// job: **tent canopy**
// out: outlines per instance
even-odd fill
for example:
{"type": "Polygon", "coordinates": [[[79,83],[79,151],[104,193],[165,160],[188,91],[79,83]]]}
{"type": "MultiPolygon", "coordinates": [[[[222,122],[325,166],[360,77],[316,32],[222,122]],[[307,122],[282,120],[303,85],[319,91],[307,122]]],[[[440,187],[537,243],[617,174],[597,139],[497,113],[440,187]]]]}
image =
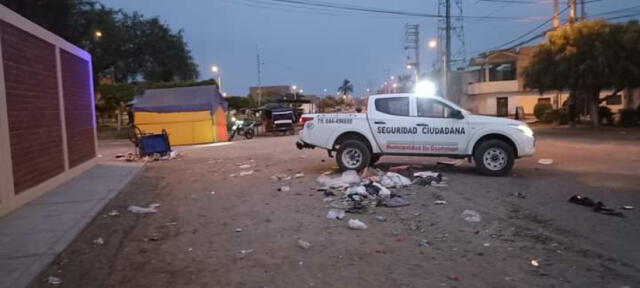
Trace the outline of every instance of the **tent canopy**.
{"type": "Polygon", "coordinates": [[[136,99],[134,106],[134,112],[149,112],[162,113],[183,112],[210,111],[213,113],[218,107],[222,106],[225,111],[227,111],[228,105],[219,92],[217,86],[194,86],[192,87],[185,87],[162,89],[152,89],[146,90],[142,96],[136,99]]]}

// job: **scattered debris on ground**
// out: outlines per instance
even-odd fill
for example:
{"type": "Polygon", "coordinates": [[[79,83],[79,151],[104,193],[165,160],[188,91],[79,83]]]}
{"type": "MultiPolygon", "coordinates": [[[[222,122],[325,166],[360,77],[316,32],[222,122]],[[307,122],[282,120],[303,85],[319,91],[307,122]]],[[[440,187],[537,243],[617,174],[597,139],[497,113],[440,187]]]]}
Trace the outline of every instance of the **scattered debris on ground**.
{"type": "Polygon", "coordinates": [[[418,244],[419,247],[429,247],[430,245],[428,241],[424,239],[423,239],[419,241],[418,244]]]}
{"type": "Polygon", "coordinates": [[[535,267],[539,267],[539,260],[534,260],[536,259],[530,261],[531,265],[535,267]]]}
{"type": "Polygon", "coordinates": [[[48,283],[55,286],[62,284],[62,282],[60,278],[52,276],[49,276],[47,280],[48,283]]]}
{"type": "Polygon", "coordinates": [[[479,222],[481,221],[481,217],[479,213],[473,210],[464,210],[461,215],[461,216],[465,221],[470,222],[479,222]]]}
{"type": "Polygon", "coordinates": [[[350,219],[348,223],[349,227],[350,228],[356,230],[363,230],[368,228],[368,226],[363,222],[357,219],[350,219]]]}
{"type": "Polygon", "coordinates": [[[278,181],[286,181],[291,180],[292,177],[288,175],[284,174],[276,174],[272,176],[271,179],[278,181]]]}
{"type": "Polygon", "coordinates": [[[245,165],[241,165],[237,168],[242,169],[248,169],[252,167],[252,165],[248,164],[243,164],[245,165]]]}
{"type": "Polygon", "coordinates": [[[633,210],[634,208],[634,206],[624,205],[626,206],[622,206],[621,209],[626,210],[633,210]]]}
{"type": "Polygon", "coordinates": [[[254,172],[254,170],[250,170],[246,171],[241,171],[239,174],[239,176],[245,176],[252,175],[254,172]]]}
{"type": "Polygon", "coordinates": [[[288,186],[283,186],[279,188],[278,187],[278,191],[283,192],[288,192],[290,191],[290,187],[288,186]]]}
{"type": "Polygon", "coordinates": [[[114,210],[113,210],[107,214],[108,216],[113,217],[118,216],[121,214],[118,211],[114,210]]]}
{"type": "Polygon", "coordinates": [[[553,159],[548,158],[538,159],[538,164],[545,165],[549,165],[553,164],[553,159]]]}
{"type": "Polygon", "coordinates": [[[92,241],[94,244],[99,245],[103,245],[104,243],[104,242],[103,238],[99,237],[101,238],[98,238],[92,241]]]}
{"type": "Polygon", "coordinates": [[[345,216],[345,211],[340,209],[330,209],[327,214],[326,217],[328,219],[342,220],[345,216]]]}
{"type": "Polygon", "coordinates": [[[587,207],[592,207],[594,212],[606,215],[620,217],[624,217],[623,213],[614,209],[607,207],[604,203],[599,201],[597,202],[588,197],[577,195],[573,195],[568,201],[575,204],[587,207]]]}
{"type": "Polygon", "coordinates": [[[303,249],[307,250],[311,247],[311,243],[308,242],[300,239],[297,242],[299,247],[303,248],[303,249]]]}
{"type": "Polygon", "coordinates": [[[509,195],[511,195],[511,196],[521,199],[526,199],[526,195],[520,192],[515,192],[509,195]]]}
{"type": "Polygon", "coordinates": [[[243,229],[241,228],[237,228],[236,227],[235,232],[243,232],[243,229]]]}
{"type": "Polygon", "coordinates": [[[304,173],[300,172],[298,174],[297,172],[294,176],[294,178],[301,178],[305,176],[304,173]]]}
{"type": "Polygon", "coordinates": [[[160,206],[160,204],[151,204],[147,207],[141,207],[133,205],[132,205],[128,207],[128,211],[135,214],[141,214],[156,213],[158,212],[156,208],[160,206]]]}
{"type": "MultiPolygon", "coordinates": [[[[344,219],[345,213],[358,214],[376,214],[376,207],[383,207],[392,208],[408,206],[412,203],[405,199],[399,194],[390,189],[397,189],[414,184],[422,186],[436,186],[445,187],[447,178],[436,172],[424,171],[413,173],[414,180],[395,172],[385,172],[379,169],[368,167],[359,174],[355,171],[346,171],[339,175],[331,175],[332,171],[325,172],[316,179],[323,186],[315,190],[323,193],[325,197],[323,201],[329,205],[330,209],[325,218],[336,220],[344,219]]],[[[446,204],[442,196],[438,195],[434,204],[439,205],[446,204]]],[[[410,166],[395,166],[396,171],[407,171],[410,166]]],[[[375,221],[382,222],[387,221],[383,216],[377,216],[375,221]]],[[[280,179],[281,177],[274,175],[272,179],[280,179]]],[[[350,220],[350,228],[353,223],[357,223],[350,220]]]]}
{"type": "Polygon", "coordinates": [[[238,256],[238,258],[243,258],[250,254],[254,252],[254,249],[248,249],[244,250],[241,250],[238,256]]]}

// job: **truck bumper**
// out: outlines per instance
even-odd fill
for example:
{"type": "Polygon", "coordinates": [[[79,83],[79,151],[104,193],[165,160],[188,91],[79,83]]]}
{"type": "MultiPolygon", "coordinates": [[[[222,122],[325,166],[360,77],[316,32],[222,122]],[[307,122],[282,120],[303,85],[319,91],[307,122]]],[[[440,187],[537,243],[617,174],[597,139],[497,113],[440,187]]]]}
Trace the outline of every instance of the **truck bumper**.
{"type": "Polygon", "coordinates": [[[518,152],[518,157],[527,157],[531,156],[535,154],[535,138],[531,137],[523,137],[520,141],[520,148],[518,152]]]}

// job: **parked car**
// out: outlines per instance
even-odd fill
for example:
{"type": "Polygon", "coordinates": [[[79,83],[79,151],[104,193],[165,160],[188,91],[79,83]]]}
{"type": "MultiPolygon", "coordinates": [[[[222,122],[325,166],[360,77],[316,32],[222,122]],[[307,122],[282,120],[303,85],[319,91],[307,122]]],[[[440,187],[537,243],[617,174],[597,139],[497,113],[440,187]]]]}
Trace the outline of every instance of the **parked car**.
{"type": "Polygon", "coordinates": [[[475,162],[478,171],[486,175],[499,176],[508,174],[516,159],[533,155],[535,151],[533,132],[525,123],[511,119],[474,115],[451,102],[439,97],[414,94],[392,94],[388,95],[374,95],[369,98],[367,113],[325,114],[305,114],[300,118],[305,122],[297,143],[298,149],[311,148],[319,148],[326,149],[331,157],[335,151],[338,166],[343,170],[360,170],[376,162],[384,155],[429,156],[469,159],[475,162]]]}

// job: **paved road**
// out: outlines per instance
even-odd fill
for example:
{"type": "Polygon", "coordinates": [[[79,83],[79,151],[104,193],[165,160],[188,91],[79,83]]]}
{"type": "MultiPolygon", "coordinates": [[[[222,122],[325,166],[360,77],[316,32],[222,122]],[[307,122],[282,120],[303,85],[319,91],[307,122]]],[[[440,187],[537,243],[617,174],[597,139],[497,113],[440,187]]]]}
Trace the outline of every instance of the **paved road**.
{"type": "MultiPolygon", "coordinates": [[[[469,163],[442,171],[451,180],[448,188],[412,186],[395,191],[413,204],[400,208],[377,208],[374,214],[349,215],[342,221],[325,219],[327,209],[314,178],[336,165],[320,150],[297,151],[293,146],[295,137],[260,138],[223,145],[182,149],[183,159],[150,163],[128,187],[105,208],[58,259],[33,282],[31,287],[50,287],[43,279],[50,275],[61,277],[64,287],[436,287],[635,287],[640,285],[640,219],[638,208],[625,212],[626,218],[607,216],[567,202],[571,194],[585,195],[616,208],[623,205],[640,206],[640,132],[629,130],[607,130],[600,132],[549,129],[538,132],[537,157],[518,160],[511,177],[493,178],[476,175],[469,163]],[[306,176],[288,181],[292,191],[280,193],[277,188],[284,184],[269,178],[276,173],[293,174],[300,171],[306,176]],[[125,212],[128,205],[145,205],[151,203],[161,203],[158,214],[136,215],[125,212]],[[459,215],[466,209],[477,211],[483,217],[479,223],[466,222],[459,215]],[[347,229],[348,218],[358,218],[369,225],[369,229],[358,231],[347,229]],[[554,165],[546,166],[537,164],[537,158],[554,158],[554,165]],[[297,245],[298,238],[310,242],[312,248],[305,250],[297,245]],[[255,172],[251,175],[230,177],[248,169],[255,172]],[[447,205],[433,205],[436,199],[446,199],[447,205]],[[120,216],[104,216],[111,210],[120,211],[120,216]],[[92,244],[99,236],[104,239],[105,245],[92,244]],[[386,222],[376,222],[375,215],[386,216],[386,222]],[[424,239],[430,244],[426,247],[419,245],[424,239]],[[253,165],[241,170],[240,165],[253,165]],[[513,197],[516,192],[525,197],[513,197]]],[[[426,170],[439,170],[432,158],[385,157],[377,166],[382,169],[399,164],[415,164],[426,170]]]]}

